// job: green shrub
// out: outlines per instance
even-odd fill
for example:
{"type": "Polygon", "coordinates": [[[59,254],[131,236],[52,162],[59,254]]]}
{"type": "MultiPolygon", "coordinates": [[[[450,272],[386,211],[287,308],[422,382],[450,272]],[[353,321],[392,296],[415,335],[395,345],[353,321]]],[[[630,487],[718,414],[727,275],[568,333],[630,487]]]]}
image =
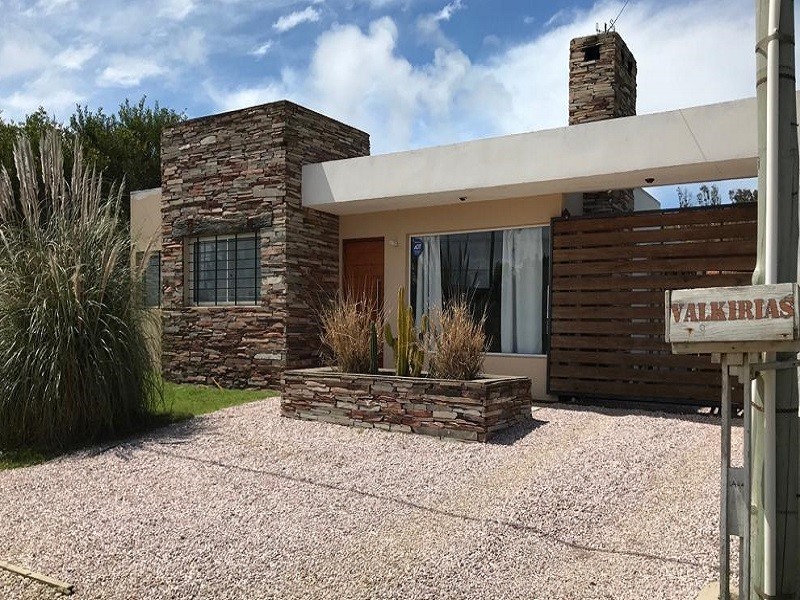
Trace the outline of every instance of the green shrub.
{"type": "Polygon", "coordinates": [[[347,373],[369,373],[374,370],[375,353],[383,344],[383,317],[374,300],[353,297],[340,294],[319,312],[322,329],[321,340],[340,371],[347,373]]]}
{"type": "Polygon", "coordinates": [[[54,132],[47,133],[40,146],[41,173],[37,173],[30,145],[25,137],[18,139],[14,153],[20,193],[15,197],[8,172],[0,171],[0,448],[27,447],[45,449],[61,449],[128,432],[140,426],[163,399],[145,328],[148,315],[141,305],[141,270],[132,263],[129,235],[119,220],[121,186],[112,186],[111,197],[102,197],[102,175],[84,167],[80,145],[76,141],[71,176],[65,177],[62,143],[54,132]]]}
{"type": "Polygon", "coordinates": [[[482,371],[487,347],[487,340],[484,332],[485,312],[479,320],[474,320],[469,302],[463,297],[449,303],[442,309],[436,310],[430,320],[430,327],[426,337],[426,344],[429,354],[429,372],[431,377],[460,380],[476,379],[482,371]]]}

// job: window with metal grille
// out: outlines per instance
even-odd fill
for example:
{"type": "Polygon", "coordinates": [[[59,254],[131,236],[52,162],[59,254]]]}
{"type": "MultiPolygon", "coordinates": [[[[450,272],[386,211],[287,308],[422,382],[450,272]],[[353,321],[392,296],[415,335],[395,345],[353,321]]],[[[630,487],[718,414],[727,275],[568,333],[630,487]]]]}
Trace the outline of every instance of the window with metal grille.
{"type": "MultiPolygon", "coordinates": [[[[154,251],[150,253],[147,264],[143,271],[143,283],[142,287],[143,301],[144,305],[148,307],[156,307],[160,306],[161,279],[161,257],[159,251],[154,251]]],[[[145,253],[143,252],[138,252],[136,256],[137,262],[141,266],[145,253]]]]}
{"type": "Polygon", "coordinates": [[[260,299],[260,238],[257,232],[196,238],[189,242],[189,303],[196,305],[256,305],[260,299]]]}

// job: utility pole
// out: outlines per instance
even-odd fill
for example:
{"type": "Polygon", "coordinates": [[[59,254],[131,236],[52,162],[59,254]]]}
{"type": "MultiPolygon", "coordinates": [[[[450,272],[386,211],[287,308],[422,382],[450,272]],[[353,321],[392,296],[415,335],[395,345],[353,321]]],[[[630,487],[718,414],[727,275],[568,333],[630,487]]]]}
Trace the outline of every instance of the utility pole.
{"type": "MultiPolygon", "coordinates": [[[[794,52],[794,19],[793,0],[756,0],[758,141],[759,145],[758,258],[752,284],[798,282],[798,152],[794,52]]],[[[772,599],[793,600],[800,598],[800,522],[798,518],[798,478],[800,465],[798,449],[798,372],[795,368],[762,373],[753,384],[753,401],[752,414],[751,455],[752,459],[751,562],[750,600],[772,599]]],[[[792,360],[795,356],[783,354],[776,359],[792,360]]]]}

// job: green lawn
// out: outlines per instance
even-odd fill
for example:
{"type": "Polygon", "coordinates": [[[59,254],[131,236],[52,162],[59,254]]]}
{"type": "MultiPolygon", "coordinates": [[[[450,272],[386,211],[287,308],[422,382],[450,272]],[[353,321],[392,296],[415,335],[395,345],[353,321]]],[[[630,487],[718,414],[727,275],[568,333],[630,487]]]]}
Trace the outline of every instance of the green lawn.
{"type": "MultiPolygon", "coordinates": [[[[277,392],[266,390],[221,390],[215,387],[197,385],[177,384],[164,382],[164,407],[158,413],[154,422],[154,427],[188,419],[194,416],[210,413],[222,409],[278,395],[277,392]]],[[[29,466],[40,463],[52,457],[29,450],[0,452],[0,470],[29,466]]]]}
{"type": "Polygon", "coordinates": [[[229,407],[236,406],[249,402],[276,396],[277,392],[266,390],[239,389],[235,390],[221,390],[215,387],[195,385],[177,384],[165,382],[164,387],[165,408],[161,413],[178,419],[205,414],[229,407]]]}
{"type": "Polygon", "coordinates": [[[43,462],[49,458],[45,455],[31,450],[17,450],[19,451],[0,452],[0,471],[7,469],[29,466],[43,462]]]}

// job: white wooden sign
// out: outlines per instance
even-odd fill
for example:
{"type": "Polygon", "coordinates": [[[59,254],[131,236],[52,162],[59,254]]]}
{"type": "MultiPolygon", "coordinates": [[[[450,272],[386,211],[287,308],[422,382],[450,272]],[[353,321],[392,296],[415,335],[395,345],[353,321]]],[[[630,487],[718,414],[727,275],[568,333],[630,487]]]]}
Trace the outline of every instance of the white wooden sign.
{"type": "Polygon", "coordinates": [[[745,352],[789,349],[797,344],[799,327],[797,310],[798,302],[798,285],[793,283],[771,285],[688,289],[666,291],[666,341],[673,345],[674,352],[745,352]]]}

